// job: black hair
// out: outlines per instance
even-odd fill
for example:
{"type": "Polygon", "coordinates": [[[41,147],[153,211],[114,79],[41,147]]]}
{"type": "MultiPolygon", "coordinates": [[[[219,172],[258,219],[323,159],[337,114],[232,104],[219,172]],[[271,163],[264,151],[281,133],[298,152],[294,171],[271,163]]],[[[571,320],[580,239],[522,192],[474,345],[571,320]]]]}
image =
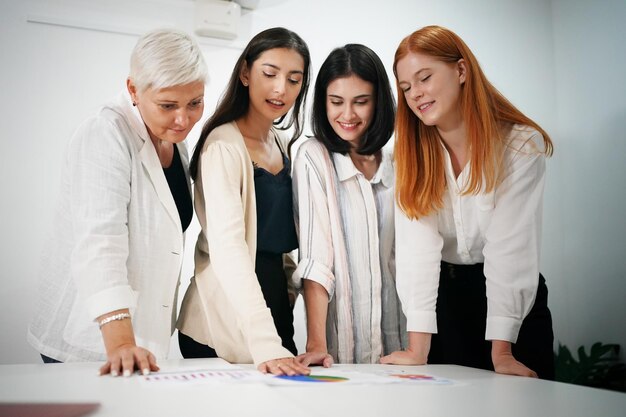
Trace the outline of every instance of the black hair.
{"type": "Polygon", "coordinates": [[[252,38],[241,54],[236,63],[227,86],[219,101],[216,109],[212,116],[206,121],[194,150],[190,165],[190,175],[195,180],[197,176],[199,158],[206,139],[212,130],[223,124],[231,122],[245,115],[249,108],[249,92],[247,87],[243,86],[239,77],[245,64],[249,69],[262,53],[268,50],[279,48],[285,48],[293,50],[300,54],[304,62],[304,67],[301,90],[295,102],[288,120],[281,126],[287,115],[282,117],[274,123],[279,129],[284,130],[294,127],[294,132],[290,144],[302,134],[303,122],[301,115],[305,106],[310,77],[310,53],[307,45],[301,37],[294,32],[281,27],[276,27],[262,31],[252,38]]]}
{"type": "Polygon", "coordinates": [[[373,85],[375,105],[372,122],[361,139],[357,153],[364,155],[371,155],[377,153],[388,141],[394,132],[395,108],[395,101],[384,66],[376,53],[366,46],[359,44],[348,44],[332,51],[321,66],[315,83],[312,114],[312,130],[315,137],[322,142],[329,151],[344,154],[350,151],[350,144],[339,137],[335,132],[328,121],[326,105],[327,99],[327,86],[336,79],[355,75],[373,85]]]}

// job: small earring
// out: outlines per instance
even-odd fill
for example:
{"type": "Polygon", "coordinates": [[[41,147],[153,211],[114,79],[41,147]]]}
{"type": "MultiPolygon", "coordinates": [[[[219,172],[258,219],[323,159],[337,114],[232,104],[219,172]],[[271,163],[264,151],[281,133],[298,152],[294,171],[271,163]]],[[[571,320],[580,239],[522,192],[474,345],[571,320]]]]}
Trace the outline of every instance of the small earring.
{"type": "Polygon", "coordinates": [[[248,82],[243,82],[243,85],[246,87],[248,87],[248,82]]]}
{"type": "Polygon", "coordinates": [[[132,104],[134,107],[138,105],[137,104],[134,100],[132,103],[132,104]]]}

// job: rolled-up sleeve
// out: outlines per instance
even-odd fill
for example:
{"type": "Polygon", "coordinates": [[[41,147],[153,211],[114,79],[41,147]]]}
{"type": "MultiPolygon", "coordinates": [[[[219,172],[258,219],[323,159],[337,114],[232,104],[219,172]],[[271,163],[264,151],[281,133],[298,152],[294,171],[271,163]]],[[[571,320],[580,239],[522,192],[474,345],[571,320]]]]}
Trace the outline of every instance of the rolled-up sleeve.
{"type": "MultiPolygon", "coordinates": [[[[539,273],[541,227],[545,170],[545,155],[540,152],[527,152],[523,150],[514,154],[509,173],[497,189],[495,196],[495,205],[491,222],[485,234],[485,245],[483,249],[488,303],[488,310],[485,336],[487,340],[503,340],[515,343],[523,320],[533,306],[537,290],[539,273]]],[[[539,146],[543,141],[541,135],[536,134],[530,143],[539,146]]]]}
{"type": "Polygon", "coordinates": [[[131,175],[130,153],[123,141],[119,129],[109,122],[101,118],[93,118],[84,123],[78,130],[70,143],[68,150],[67,162],[70,173],[67,186],[70,196],[72,226],[75,243],[71,256],[71,273],[79,294],[85,301],[90,319],[95,319],[99,316],[114,310],[126,308],[134,309],[136,305],[136,296],[128,281],[126,263],[129,255],[128,222],[128,207],[130,203],[131,175]]]}
{"type": "Polygon", "coordinates": [[[294,163],[293,179],[294,209],[299,239],[299,261],[292,278],[297,288],[301,287],[303,278],[317,282],[326,289],[330,301],[334,295],[335,287],[335,277],[333,273],[333,253],[331,225],[328,203],[327,184],[321,168],[324,159],[320,156],[301,148],[297,153],[294,163]]]}

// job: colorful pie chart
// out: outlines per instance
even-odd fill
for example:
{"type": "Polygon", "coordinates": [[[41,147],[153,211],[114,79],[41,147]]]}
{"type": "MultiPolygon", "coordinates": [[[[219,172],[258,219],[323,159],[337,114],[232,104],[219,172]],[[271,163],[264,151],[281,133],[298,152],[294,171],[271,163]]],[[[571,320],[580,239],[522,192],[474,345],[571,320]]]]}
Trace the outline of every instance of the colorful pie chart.
{"type": "Polygon", "coordinates": [[[328,383],[344,382],[350,379],[343,377],[330,376],[320,375],[299,375],[291,376],[285,375],[281,375],[276,377],[277,378],[300,382],[328,383]]]}

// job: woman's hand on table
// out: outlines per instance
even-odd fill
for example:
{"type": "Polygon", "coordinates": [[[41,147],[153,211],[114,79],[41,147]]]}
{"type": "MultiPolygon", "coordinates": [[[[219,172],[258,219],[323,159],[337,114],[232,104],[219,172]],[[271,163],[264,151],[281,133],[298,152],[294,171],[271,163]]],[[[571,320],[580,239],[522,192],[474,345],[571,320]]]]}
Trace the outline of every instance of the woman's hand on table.
{"type": "Polygon", "coordinates": [[[319,365],[323,366],[325,368],[331,367],[334,361],[331,355],[326,352],[322,351],[310,351],[297,356],[295,359],[297,363],[301,364],[302,366],[319,365]]]}
{"type": "Polygon", "coordinates": [[[258,370],[264,373],[270,373],[274,375],[286,375],[290,376],[299,375],[310,375],[310,369],[295,361],[296,358],[290,357],[288,358],[281,358],[267,361],[258,365],[258,370]]]}

